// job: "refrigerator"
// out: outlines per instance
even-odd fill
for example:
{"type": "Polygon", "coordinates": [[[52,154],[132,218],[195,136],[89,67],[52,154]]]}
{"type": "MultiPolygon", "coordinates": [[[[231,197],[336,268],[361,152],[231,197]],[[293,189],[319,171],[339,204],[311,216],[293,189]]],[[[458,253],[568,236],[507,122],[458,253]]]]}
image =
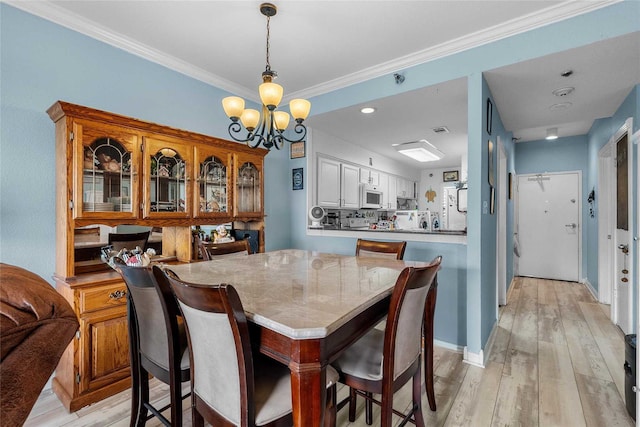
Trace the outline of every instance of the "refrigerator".
{"type": "Polygon", "coordinates": [[[443,230],[457,230],[466,231],[467,193],[467,188],[445,187],[443,189],[443,203],[441,225],[443,230]]]}

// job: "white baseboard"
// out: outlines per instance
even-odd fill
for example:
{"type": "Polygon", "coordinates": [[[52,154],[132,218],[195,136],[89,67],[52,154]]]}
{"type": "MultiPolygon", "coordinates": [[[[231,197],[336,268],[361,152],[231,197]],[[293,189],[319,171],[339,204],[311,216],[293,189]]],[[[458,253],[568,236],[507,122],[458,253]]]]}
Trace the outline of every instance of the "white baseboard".
{"type": "Polygon", "coordinates": [[[593,287],[589,281],[588,278],[584,278],[580,280],[580,283],[584,284],[593,296],[596,301],[599,301],[598,293],[597,292],[593,287]]]}
{"type": "Polygon", "coordinates": [[[482,368],[484,368],[484,353],[482,349],[479,353],[473,353],[468,351],[468,347],[465,345],[463,352],[463,363],[465,363],[482,368]]]}
{"type": "Polygon", "coordinates": [[[471,365],[479,367],[484,368],[491,352],[497,335],[498,325],[497,319],[493,326],[492,330],[488,339],[483,350],[482,348],[479,353],[475,353],[469,352],[467,347],[465,346],[463,350],[463,362],[471,365]]]}
{"type": "Polygon", "coordinates": [[[436,346],[444,348],[459,353],[463,353],[464,347],[435,339],[434,340],[434,346],[436,346]]]}

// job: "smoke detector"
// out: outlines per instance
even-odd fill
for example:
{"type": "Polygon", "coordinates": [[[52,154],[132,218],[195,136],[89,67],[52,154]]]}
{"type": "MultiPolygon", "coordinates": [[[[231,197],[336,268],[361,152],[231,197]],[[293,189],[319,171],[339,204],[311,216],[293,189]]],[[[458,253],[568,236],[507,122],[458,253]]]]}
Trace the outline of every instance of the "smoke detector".
{"type": "Polygon", "coordinates": [[[559,88],[552,91],[552,94],[556,95],[554,96],[562,97],[566,96],[572,93],[575,89],[574,87],[562,87],[564,88],[559,88]]]}
{"type": "Polygon", "coordinates": [[[432,131],[437,134],[442,133],[448,133],[450,132],[448,128],[445,126],[440,126],[438,127],[432,128],[432,131]]]}

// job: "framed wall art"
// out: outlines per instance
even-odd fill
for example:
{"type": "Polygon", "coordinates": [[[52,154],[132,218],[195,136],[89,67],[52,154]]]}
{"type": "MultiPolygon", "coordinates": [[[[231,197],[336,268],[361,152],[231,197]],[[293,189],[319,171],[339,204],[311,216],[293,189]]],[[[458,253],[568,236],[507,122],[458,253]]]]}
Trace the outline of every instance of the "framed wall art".
{"type": "Polygon", "coordinates": [[[447,171],[443,172],[443,181],[446,182],[458,181],[459,179],[459,174],[457,170],[452,170],[454,171],[447,171]]]}
{"type": "Polygon", "coordinates": [[[489,135],[493,134],[492,133],[492,114],[493,106],[490,98],[487,98],[486,113],[486,130],[489,135]]]}
{"type": "Polygon", "coordinates": [[[293,159],[300,158],[304,158],[305,156],[305,144],[304,140],[299,142],[295,142],[290,144],[290,158],[293,159]]]}
{"type": "Polygon", "coordinates": [[[489,184],[493,187],[495,185],[494,172],[494,159],[493,161],[494,153],[494,145],[492,141],[488,139],[488,180],[489,184]]]}
{"type": "Polygon", "coordinates": [[[304,181],[303,176],[303,168],[294,168],[296,169],[292,169],[292,189],[295,190],[302,190],[304,181]]]}

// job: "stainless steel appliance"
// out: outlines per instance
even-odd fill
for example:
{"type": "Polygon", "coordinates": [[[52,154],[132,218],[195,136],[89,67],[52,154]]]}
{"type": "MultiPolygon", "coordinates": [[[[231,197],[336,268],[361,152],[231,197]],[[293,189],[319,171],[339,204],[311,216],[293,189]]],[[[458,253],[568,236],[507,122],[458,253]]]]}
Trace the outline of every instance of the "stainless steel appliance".
{"type": "Polygon", "coordinates": [[[361,193],[360,204],[361,208],[370,209],[382,209],[382,202],[383,194],[381,190],[377,187],[372,185],[364,184],[361,187],[361,193]]]}

